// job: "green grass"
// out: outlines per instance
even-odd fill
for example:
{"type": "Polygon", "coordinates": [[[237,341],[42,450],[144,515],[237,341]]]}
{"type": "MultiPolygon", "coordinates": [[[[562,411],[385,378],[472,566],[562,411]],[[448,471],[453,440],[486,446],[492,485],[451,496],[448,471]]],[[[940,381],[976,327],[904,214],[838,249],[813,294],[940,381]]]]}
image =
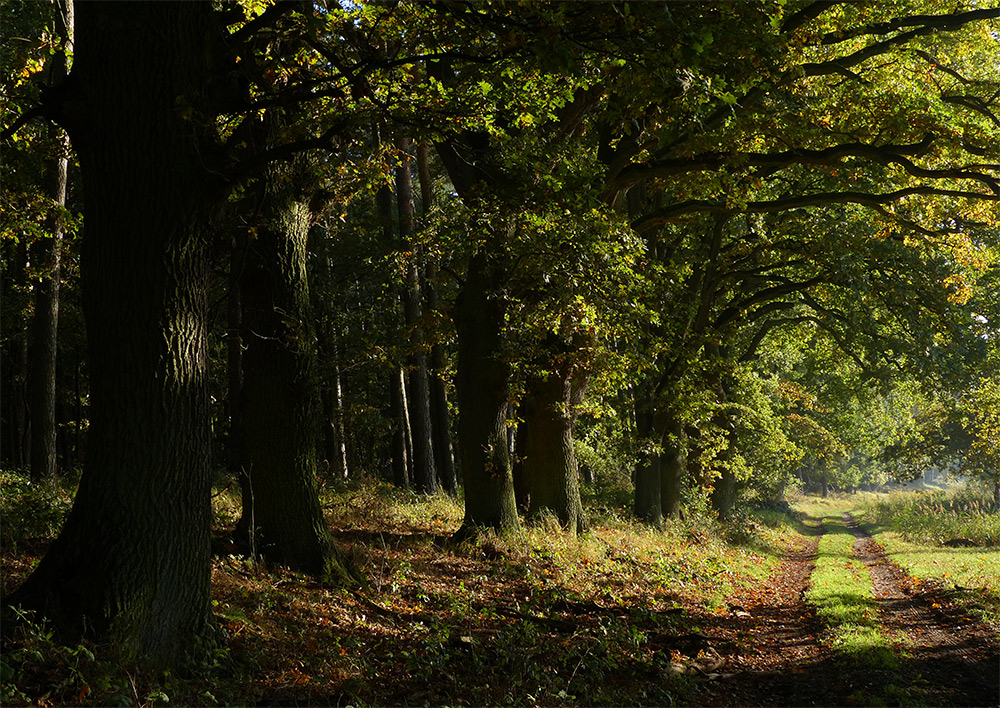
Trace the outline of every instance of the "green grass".
{"type": "Polygon", "coordinates": [[[971,485],[962,489],[906,492],[865,495],[863,503],[858,508],[857,515],[868,524],[893,531],[908,541],[928,545],[940,545],[952,539],[966,539],[980,546],[1000,546],[1000,514],[992,512],[992,501],[983,487],[971,485]]]}
{"type": "Polygon", "coordinates": [[[889,558],[914,578],[938,583],[946,589],[956,589],[955,598],[975,615],[987,621],[1000,622],[1000,516],[990,511],[990,500],[985,490],[974,485],[964,489],[947,491],[894,492],[887,495],[866,495],[856,514],[877,537],[889,558]],[[948,547],[941,544],[955,538],[979,543],[982,547],[948,547]]]}
{"type": "MultiPolygon", "coordinates": [[[[853,661],[880,668],[893,668],[899,665],[891,640],[880,628],[880,612],[872,594],[871,580],[867,567],[853,556],[852,548],[854,537],[840,520],[840,514],[823,516],[825,534],[819,541],[817,560],[811,579],[811,584],[805,596],[807,601],[814,606],[827,628],[826,641],[842,656],[853,661]]],[[[822,506],[835,510],[844,505],[826,500],[822,506]]]]}
{"type": "Polygon", "coordinates": [[[883,532],[878,538],[886,552],[886,556],[914,578],[940,583],[946,591],[954,589],[954,599],[967,608],[971,614],[989,622],[1000,623],[1000,548],[950,548],[911,542],[892,532],[883,532]]]}

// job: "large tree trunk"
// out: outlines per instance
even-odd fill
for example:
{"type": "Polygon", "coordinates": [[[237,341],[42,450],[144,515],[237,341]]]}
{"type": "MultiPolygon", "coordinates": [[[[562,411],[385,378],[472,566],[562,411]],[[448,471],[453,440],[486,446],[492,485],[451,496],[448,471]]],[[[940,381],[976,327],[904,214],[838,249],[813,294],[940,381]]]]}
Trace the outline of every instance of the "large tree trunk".
{"type": "MultiPolygon", "coordinates": [[[[662,458],[659,449],[663,441],[663,424],[652,411],[639,409],[636,413],[636,431],[641,447],[635,473],[634,512],[637,518],[651,525],[659,527],[663,524],[663,513],[661,471],[662,458]]],[[[644,405],[641,396],[637,398],[637,408],[644,405]]]]}
{"type": "Polygon", "coordinates": [[[453,314],[458,337],[458,353],[456,383],[459,411],[458,431],[465,492],[465,515],[459,538],[480,528],[492,528],[505,533],[519,528],[520,523],[516,508],[507,438],[507,416],[510,397],[510,367],[502,352],[501,341],[506,305],[504,299],[489,290],[494,276],[484,253],[472,257],[465,285],[456,301],[453,314]]]}
{"type": "Polygon", "coordinates": [[[410,341],[411,352],[408,356],[408,380],[407,393],[409,419],[412,438],[412,482],[417,491],[432,494],[437,491],[437,481],[432,444],[432,431],[428,367],[424,344],[419,269],[419,250],[414,240],[416,233],[415,208],[409,150],[413,147],[410,139],[401,139],[399,145],[404,160],[396,171],[396,192],[400,234],[403,247],[410,253],[406,271],[403,299],[404,321],[410,341]]]}
{"type": "Polygon", "coordinates": [[[261,222],[248,249],[241,284],[243,303],[243,456],[249,495],[243,496],[243,526],[248,529],[251,548],[265,558],[320,577],[327,582],[354,584],[359,578],[333,544],[316,491],[316,445],[320,408],[316,354],[306,270],[307,245],[310,217],[307,193],[311,176],[307,158],[301,156],[291,165],[275,165],[268,169],[261,222]]]}
{"type": "Polygon", "coordinates": [[[579,489],[579,474],[573,444],[573,434],[576,415],[575,411],[582,397],[584,386],[581,381],[574,381],[572,366],[555,366],[548,376],[530,378],[521,408],[524,424],[519,427],[519,434],[524,436],[523,454],[524,473],[529,485],[530,499],[529,513],[533,518],[548,511],[555,514],[564,528],[574,535],[586,529],[579,489]]]}
{"type": "Polygon", "coordinates": [[[212,116],[212,107],[203,104],[211,74],[207,59],[222,37],[209,3],[87,2],[78,6],[75,62],[61,116],[79,156],[85,192],[86,233],[82,253],[83,302],[88,334],[91,407],[88,456],[72,511],[41,563],[8,602],[43,611],[67,634],[91,633],[125,659],[144,656],[158,667],[207,656],[216,635],[210,608],[210,451],[207,327],[208,260],[206,247],[216,208],[225,202],[226,190],[209,169],[211,118],[204,125],[178,109],[178,96],[192,103],[194,116],[212,116]]]}
{"type": "Polygon", "coordinates": [[[663,450],[660,462],[661,503],[663,516],[667,518],[681,518],[681,496],[687,460],[685,440],[686,436],[683,425],[676,416],[672,416],[666,426],[666,433],[663,439],[663,450]]]}
{"type": "Polygon", "coordinates": [[[721,519],[728,519],[736,502],[738,488],[737,481],[735,474],[728,469],[724,469],[715,481],[710,498],[711,505],[721,519]]]}

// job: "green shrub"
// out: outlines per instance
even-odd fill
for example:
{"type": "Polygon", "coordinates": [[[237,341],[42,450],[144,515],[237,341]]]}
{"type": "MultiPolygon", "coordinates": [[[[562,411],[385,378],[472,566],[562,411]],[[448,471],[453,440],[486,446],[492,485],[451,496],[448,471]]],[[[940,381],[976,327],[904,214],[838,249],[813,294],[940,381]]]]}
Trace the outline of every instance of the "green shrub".
{"type": "Polygon", "coordinates": [[[73,491],[62,486],[56,482],[47,480],[39,482],[32,481],[26,473],[3,470],[0,474],[0,542],[14,545],[28,538],[50,538],[56,535],[72,505],[73,491]]]}

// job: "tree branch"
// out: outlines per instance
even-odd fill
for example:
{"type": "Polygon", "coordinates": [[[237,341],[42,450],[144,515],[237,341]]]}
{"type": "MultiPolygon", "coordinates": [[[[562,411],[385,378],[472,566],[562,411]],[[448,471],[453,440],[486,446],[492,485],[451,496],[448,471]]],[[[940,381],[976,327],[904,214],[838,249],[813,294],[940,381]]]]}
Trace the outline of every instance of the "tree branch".
{"type": "Polygon", "coordinates": [[[1000,7],[945,15],[935,15],[915,16],[907,19],[920,20],[914,24],[908,24],[904,26],[917,26],[912,30],[899,34],[894,37],[875,43],[846,56],[824,62],[814,62],[803,64],[801,68],[805,76],[821,76],[839,72],[875,56],[885,53],[894,47],[904,44],[913,39],[940,31],[956,31],[971,22],[1000,18],[1000,7]]]}
{"type": "Polygon", "coordinates": [[[787,34],[799,28],[809,21],[818,17],[824,12],[831,7],[842,3],[843,0],[819,0],[809,4],[790,15],[782,24],[779,30],[782,34],[787,34]]]}
{"type": "Polygon", "coordinates": [[[851,203],[867,206],[878,206],[892,203],[911,196],[942,196],[976,200],[1000,201],[1000,195],[938,188],[925,186],[906,188],[883,194],[875,194],[859,192],[831,192],[802,195],[769,201],[751,201],[743,208],[729,206],[724,202],[708,200],[686,200],[655,210],[633,222],[632,226],[639,233],[685,215],[699,213],[772,213],[808,207],[851,203]]]}

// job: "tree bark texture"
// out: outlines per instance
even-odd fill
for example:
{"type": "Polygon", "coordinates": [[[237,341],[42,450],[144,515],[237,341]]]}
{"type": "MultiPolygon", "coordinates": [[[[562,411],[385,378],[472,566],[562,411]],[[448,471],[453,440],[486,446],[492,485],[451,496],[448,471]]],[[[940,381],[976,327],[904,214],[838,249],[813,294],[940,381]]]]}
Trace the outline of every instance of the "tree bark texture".
{"type": "Polygon", "coordinates": [[[506,305],[502,297],[492,292],[489,287],[494,280],[486,254],[480,253],[472,257],[466,281],[456,301],[453,314],[458,337],[458,352],[456,385],[459,408],[458,431],[465,491],[465,516],[459,536],[484,527],[506,532],[518,529],[520,524],[516,508],[507,438],[507,418],[510,395],[510,367],[503,354],[501,342],[506,305]]]}
{"type": "Polygon", "coordinates": [[[87,224],[82,253],[83,304],[88,334],[91,407],[88,455],[73,509],[56,541],[9,602],[44,611],[65,633],[89,633],[114,648],[123,660],[144,657],[161,667],[204,656],[217,635],[210,609],[210,450],[207,329],[208,262],[206,245],[216,209],[226,200],[226,189],[211,173],[211,106],[204,102],[212,75],[211,52],[221,47],[221,31],[207,3],[87,2],[77,7],[76,61],[57,110],[73,141],[82,169],[87,224]],[[191,112],[178,109],[180,99],[189,102],[191,112]]]}
{"type": "Polygon", "coordinates": [[[573,378],[572,365],[553,366],[549,375],[530,377],[521,407],[521,415],[525,423],[519,427],[519,435],[523,435],[523,464],[530,491],[529,515],[537,517],[547,511],[555,514],[563,527],[573,534],[584,532],[585,524],[579,489],[579,473],[573,446],[575,411],[581,400],[584,386],[573,378]]]}
{"type": "Polygon", "coordinates": [[[249,243],[242,273],[241,291],[243,300],[242,337],[244,343],[242,400],[244,473],[249,494],[243,497],[243,525],[248,531],[252,549],[263,557],[338,584],[355,584],[357,578],[333,543],[320,505],[316,485],[316,447],[320,409],[316,347],[306,268],[307,244],[310,222],[309,197],[311,171],[306,157],[298,156],[291,165],[276,164],[267,169],[260,224],[249,243]]]}
{"type": "MultiPolygon", "coordinates": [[[[661,471],[661,456],[658,450],[663,441],[663,424],[654,413],[648,410],[636,410],[636,417],[638,438],[642,446],[635,472],[635,485],[634,512],[637,518],[653,526],[661,526],[663,522],[663,513],[661,471]]],[[[641,397],[636,404],[641,405],[641,397]]]]}
{"type": "Polygon", "coordinates": [[[676,416],[671,416],[666,426],[666,433],[663,439],[663,450],[660,456],[660,482],[661,486],[660,497],[663,516],[667,518],[681,518],[681,497],[683,486],[683,481],[687,464],[686,447],[684,426],[676,416]]]}

